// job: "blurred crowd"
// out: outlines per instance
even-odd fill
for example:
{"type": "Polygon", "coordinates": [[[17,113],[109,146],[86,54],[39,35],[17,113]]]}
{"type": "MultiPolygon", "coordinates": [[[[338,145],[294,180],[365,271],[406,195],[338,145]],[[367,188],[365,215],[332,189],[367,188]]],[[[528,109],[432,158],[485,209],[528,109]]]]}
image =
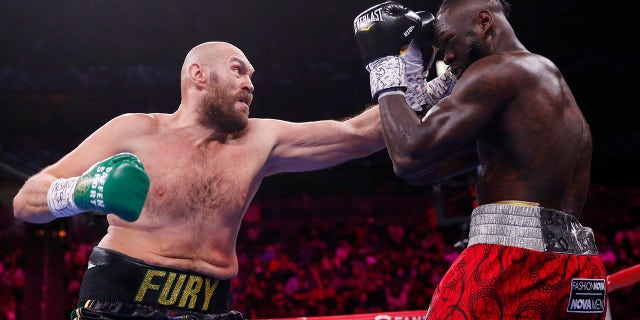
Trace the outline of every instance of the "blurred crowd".
{"type": "Polygon", "coordinates": [[[25,291],[25,272],[24,267],[25,261],[19,243],[19,239],[12,239],[0,238],[3,244],[0,248],[0,320],[16,320],[23,319],[21,316],[21,308],[25,291]]]}
{"type": "Polygon", "coordinates": [[[6,205],[0,198],[0,244],[0,279],[0,320],[21,320],[22,305],[25,291],[25,282],[26,276],[24,267],[26,263],[22,245],[23,237],[24,234],[16,233],[13,227],[13,214],[10,206],[6,205]]]}
{"type": "MultiPolygon", "coordinates": [[[[239,274],[232,282],[231,307],[251,319],[345,314],[425,309],[436,285],[449,265],[459,254],[463,232],[458,225],[444,226],[437,222],[435,208],[429,206],[430,199],[417,204],[415,199],[399,195],[380,198],[316,200],[305,197],[280,203],[274,202],[256,203],[248,212],[239,235],[237,249],[240,266],[239,274]],[[413,200],[414,205],[406,205],[413,200]]],[[[631,207],[610,220],[601,219],[602,223],[594,225],[599,250],[609,274],[640,263],[640,217],[637,207],[631,207]]],[[[63,281],[66,291],[65,310],[69,311],[76,304],[79,286],[92,246],[102,230],[99,223],[91,226],[77,226],[66,224],[70,235],[62,241],[63,281]],[[73,234],[84,232],[82,237],[73,234]]],[[[20,320],[20,310],[25,288],[24,260],[19,239],[2,238],[4,245],[0,251],[2,319],[20,320]]],[[[640,319],[640,307],[634,302],[640,292],[640,283],[611,293],[610,302],[613,319],[640,319]]],[[[594,199],[608,196],[595,194],[594,199]]],[[[9,207],[4,205],[3,209],[7,214],[9,207]]],[[[588,214],[586,219],[597,219],[588,214]]],[[[593,192],[606,192],[596,188],[593,192]]]]}

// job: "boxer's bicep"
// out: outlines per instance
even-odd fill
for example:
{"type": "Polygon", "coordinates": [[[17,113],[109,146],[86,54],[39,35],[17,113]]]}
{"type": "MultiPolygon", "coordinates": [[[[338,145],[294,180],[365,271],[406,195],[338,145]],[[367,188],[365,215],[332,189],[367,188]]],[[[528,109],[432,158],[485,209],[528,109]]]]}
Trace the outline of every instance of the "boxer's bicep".
{"type": "Polygon", "coordinates": [[[148,115],[140,114],[126,114],[117,117],[109,121],[100,127],[84,139],[81,143],[51,166],[47,167],[43,172],[51,174],[59,178],[79,175],[96,162],[109,156],[122,152],[135,152],[136,146],[140,141],[141,138],[153,125],[154,120],[148,115]]]}

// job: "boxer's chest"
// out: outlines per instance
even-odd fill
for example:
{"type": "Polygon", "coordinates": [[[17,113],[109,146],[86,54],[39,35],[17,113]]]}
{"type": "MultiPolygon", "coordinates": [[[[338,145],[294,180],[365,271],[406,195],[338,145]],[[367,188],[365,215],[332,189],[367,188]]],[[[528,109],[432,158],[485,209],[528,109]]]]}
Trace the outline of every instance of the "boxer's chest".
{"type": "Polygon", "coordinates": [[[227,147],[206,149],[197,149],[166,145],[147,170],[150,176],[151,184],[150,188],[151,204],[156,208],[156,212],[163,214],[175,214],[180,217],[203,218],[213,215],[220,216],[234,216],[243,213],[247,200],[252,197],[251,192],[256,174],[259,169],[257,164],[252,161],[252,157],[247,150],[227,147]]]}

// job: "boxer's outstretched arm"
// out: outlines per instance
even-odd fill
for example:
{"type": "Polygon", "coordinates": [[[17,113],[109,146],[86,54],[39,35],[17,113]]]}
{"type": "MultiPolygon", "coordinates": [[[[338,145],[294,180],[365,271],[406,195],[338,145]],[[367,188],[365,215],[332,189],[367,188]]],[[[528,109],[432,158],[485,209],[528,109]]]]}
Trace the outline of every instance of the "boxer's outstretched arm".
{"type": "Polygon", "coordinates": [[[297,123],[268,119],[254,119],[261,128],[259,132],[268,132],[272,140],[273,147],[262,172],[263,176],[284,172],[298,172],[316,170],[330,167],[352,159],[367,156],[384,148],[384,142],[382,137],[379,108],[375,106],[366,110],[357,116],[344,121],[326,120],[301,123],[297,123]]]}

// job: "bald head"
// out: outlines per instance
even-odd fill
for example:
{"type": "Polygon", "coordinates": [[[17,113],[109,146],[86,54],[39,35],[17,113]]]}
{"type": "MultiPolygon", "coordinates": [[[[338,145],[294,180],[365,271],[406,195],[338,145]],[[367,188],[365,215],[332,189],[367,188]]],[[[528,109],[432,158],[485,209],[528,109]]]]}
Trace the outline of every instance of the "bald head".
{"type": "Polygon", "coordinates": [[[240,65],[242,72],[251,75],[254,70],[244,53],[237,47],[227,42],[213,41],[199,44],[191,49],[186,56],[181,69],[181,93],[184,99],[191,88],[202,88],[211,84],[215,77],[216,69],[219,73],[232,68],[234,63],[240,65]]]}
{"type": "Polygon", "coordinates": [[[216,60],[224,59],[230,55],[236,55],[246,59],[245,55],[240,49],[233,45],[226,42],[213,41],[199,44],[190,50],[186,56],[181,71],[182,76],[184,76],[189,66],[195,63],[200,65],[209,63],[210,64],[216,62],[216,60]]]}

